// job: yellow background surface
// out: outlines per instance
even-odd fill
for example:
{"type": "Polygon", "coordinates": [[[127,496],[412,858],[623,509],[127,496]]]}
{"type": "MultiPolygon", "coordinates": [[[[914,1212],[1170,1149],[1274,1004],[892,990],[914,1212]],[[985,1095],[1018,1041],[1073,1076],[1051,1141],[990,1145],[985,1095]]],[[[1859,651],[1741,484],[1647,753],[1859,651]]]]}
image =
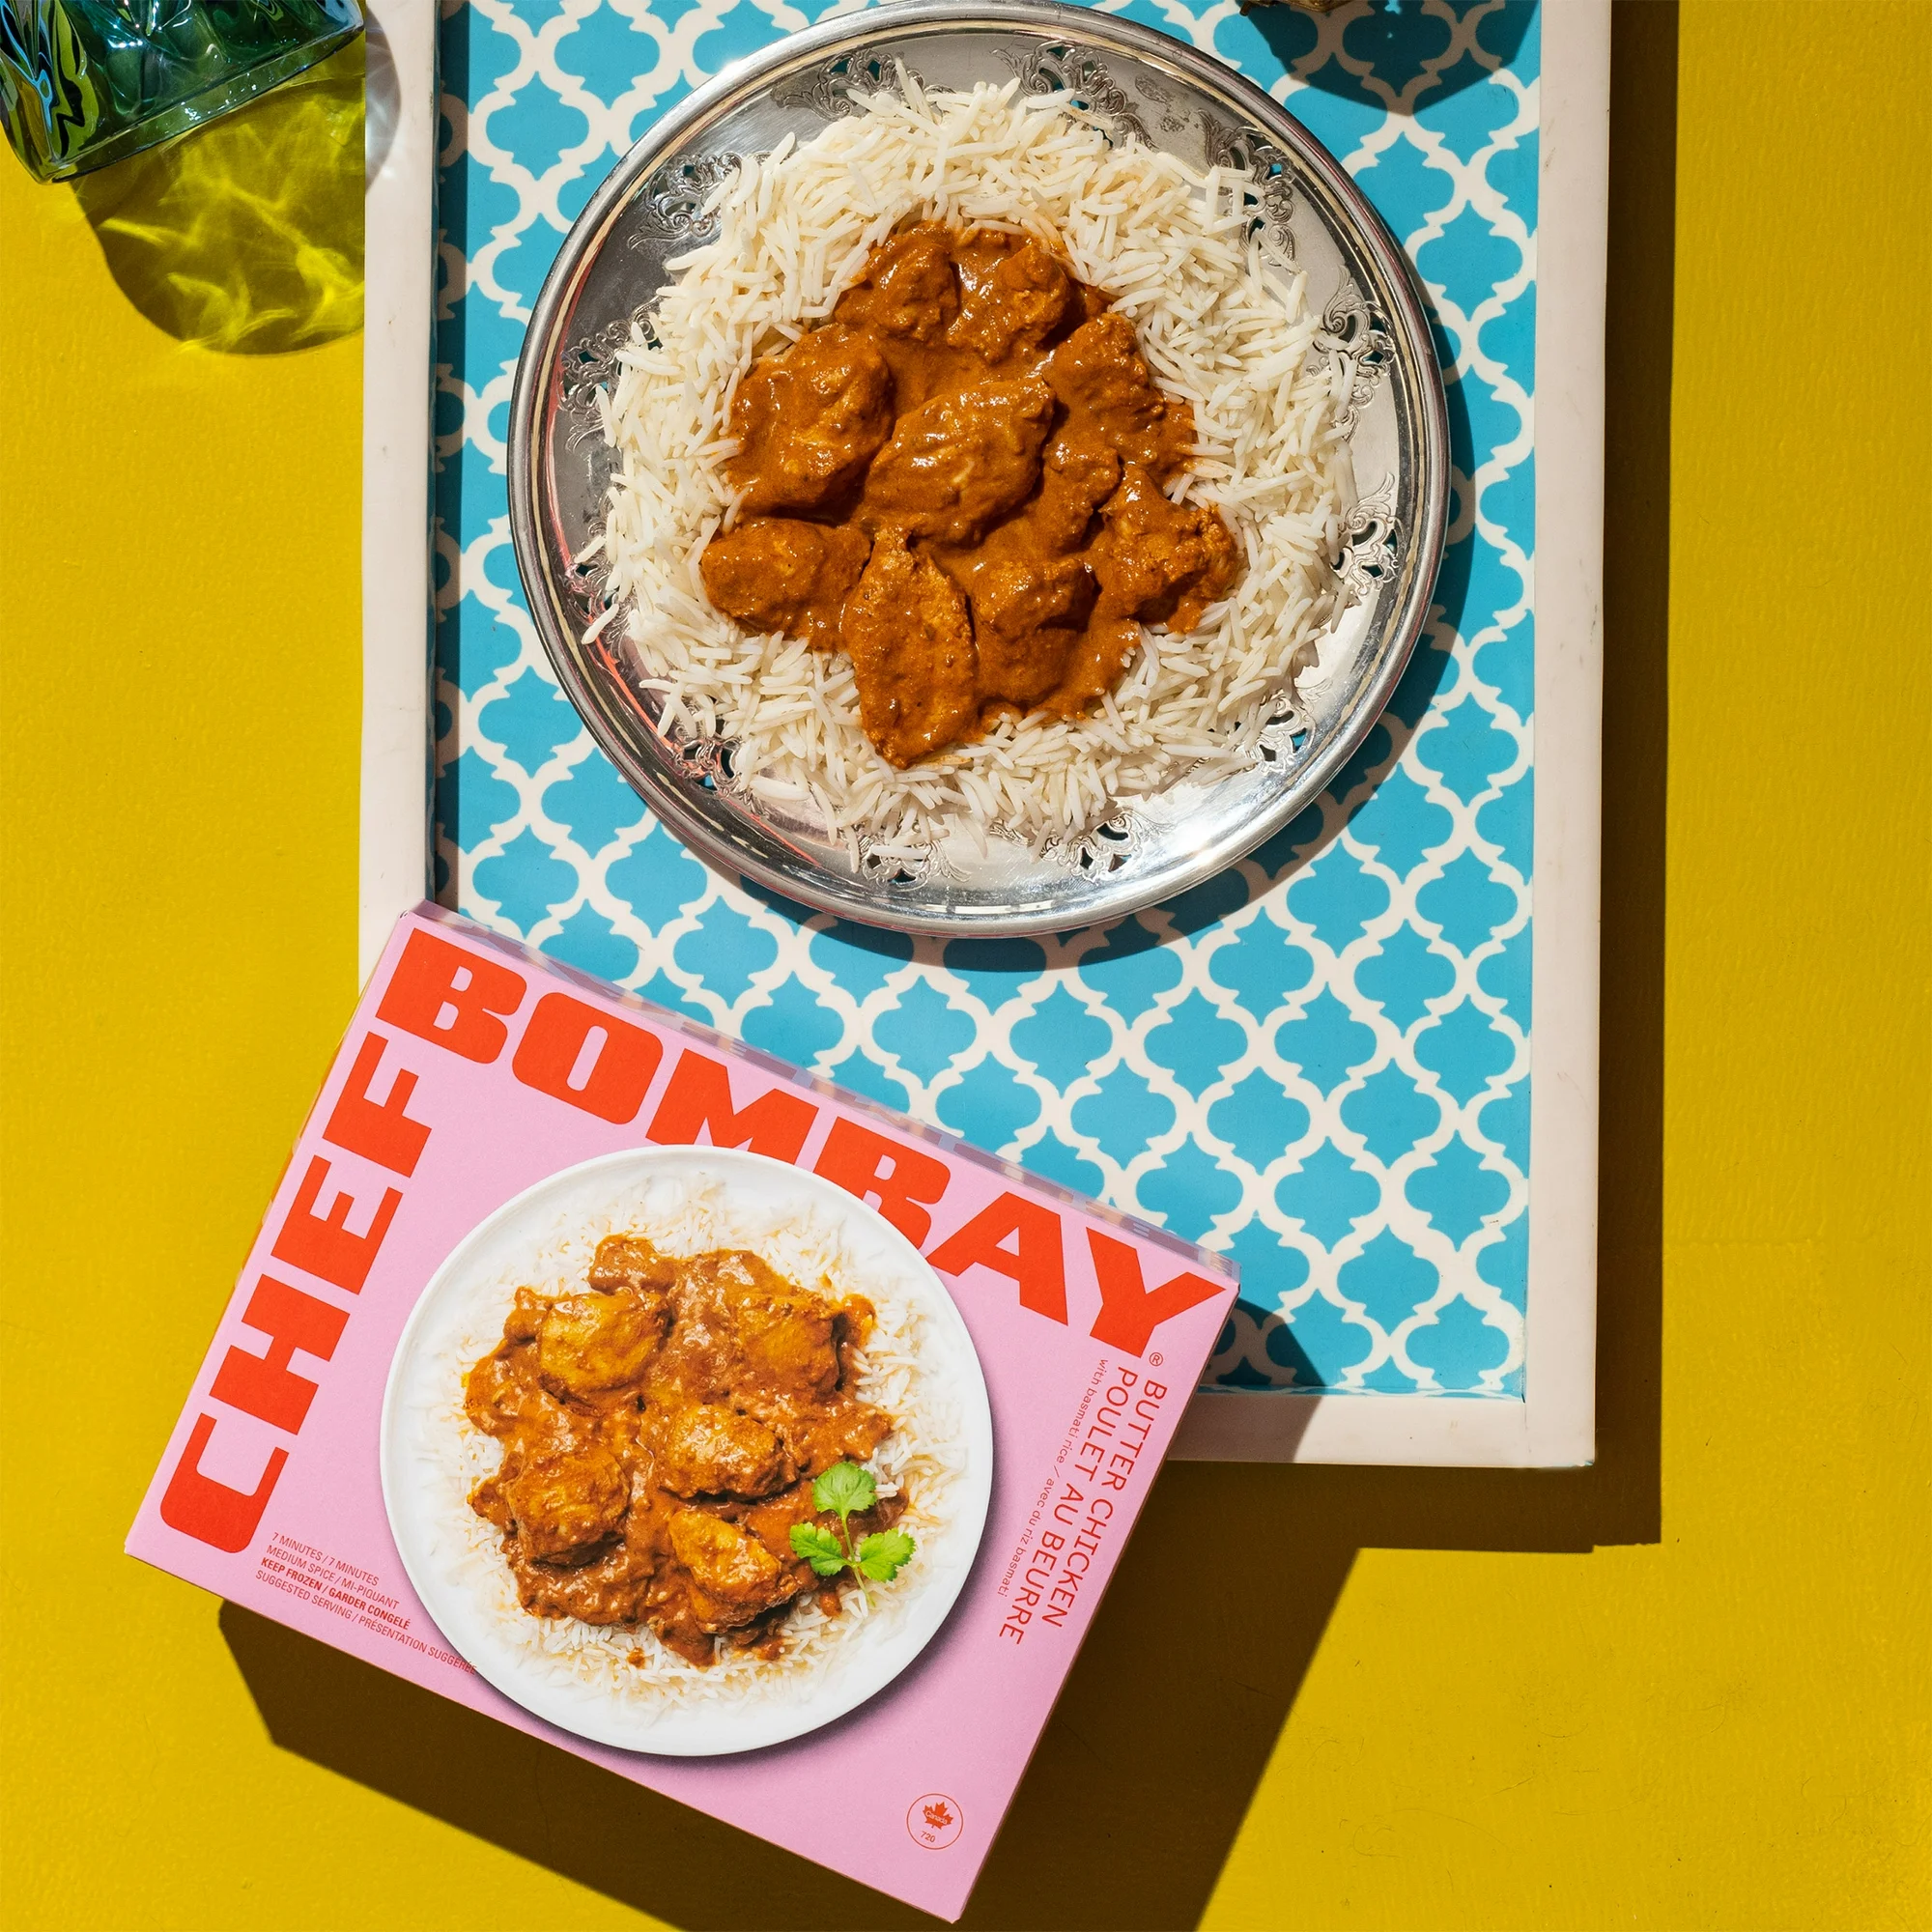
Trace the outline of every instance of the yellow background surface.
{"type": "MultiPolygon", "coordinates": [[[[970,1921],[990,1925],[1869,1927],[1932,1925],[1928,1732],[1928,791],[1927,5],[1687,3],[1619,15],[1613,259],[1606,782],[1602,1451],[1594,1471],[1557,1474],[1179,1467],[1166,1471],[989,1867],[970,1921]]],[[[127,1560],[119,1546],[355,993],[359,337],[272,356],[183,346],[131,298],[88,202],[0,162],[0,616],[5,625],[5,1383],[4,1918],[12,1926],[893,1925],[917,1918],[127,1560]]]]}

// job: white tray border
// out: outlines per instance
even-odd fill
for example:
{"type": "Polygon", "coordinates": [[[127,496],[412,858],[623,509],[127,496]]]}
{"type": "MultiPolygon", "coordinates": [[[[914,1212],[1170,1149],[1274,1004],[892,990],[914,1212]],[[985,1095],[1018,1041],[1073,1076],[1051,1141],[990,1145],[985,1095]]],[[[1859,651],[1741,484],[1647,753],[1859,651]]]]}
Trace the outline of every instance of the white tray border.
{"type": "Polygon", "coordinates": [[[435,181],[439,118],[437,46],[440,16],[436,0],[365,0],[369,74],[380,79],[385,114],[367,117],[370,168],[365,188],[362,529],[362,716],[359,820],[358,982],[367,982],[397,918],[433,894],[431,877],[432,657],[431,496],[434,390],[432,359],[436,272],[435,181]]]}
{"type": "MultiPolygon", "coordinates": [[[[1205,1391],[1193,1400],[1171,1453],[1181,1459],[1472,1466],[1577,1466],[1594,1460],[1600,929],[1604,350],[1610,67],[1610,0],[1543,0],[1538,232],[1536,648],[1531,1177],[1527,1345],[1522,1400],[1205,1391]]],[[[394,127],[366,190],[363,508],[363,661],[358,959],[366,980],[395,921],[431,892],[431,468],[438,10],[433,0],[388,0],[369,13],[370,35],[394,75],[394,127]]]]}

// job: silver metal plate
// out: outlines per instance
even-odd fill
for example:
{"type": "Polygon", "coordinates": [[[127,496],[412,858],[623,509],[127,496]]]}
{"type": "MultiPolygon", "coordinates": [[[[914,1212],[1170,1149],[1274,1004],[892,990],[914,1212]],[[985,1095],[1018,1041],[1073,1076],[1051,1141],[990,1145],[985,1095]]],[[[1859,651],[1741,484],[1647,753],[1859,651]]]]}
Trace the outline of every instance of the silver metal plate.
{"type": "Polygon", "coordinates": [[[541,291],[518,367],[508,439],[512,537],[529,605],[559,681],[602,749],[672,833],[704,857],[793,899],[865,923],[922,932],[992,935],[1065,930],[1112,920],[1185,890],[1232,864],[1298,815],[1361,743],[1394,690],[1427,616],[1446,524],[1448,438],[1442,386],[1428,327],[1401,251],[1336,160],[1280,106],[1223,64],[1163,35],[1080,7],[913,0],[821,23],[729,70],[690,97],[621,159],[573,226],[541,291]],[[1029,92],[1067,91],[1114,129],[1201,166],[1229,163],[1252,171],[1273,238],[1307,274],[1307,298],[1357,360],[1350,442],[1358,494],[1339,569],[1353,597],[1340,622],[1332,674],[1303,699],[1306,724],[1270,728],[1251,768],[1209,783],[1183,781],[1128,809],[1078,844],[1039,856],[993,839],[990,857],[968,867],[860,857],[738,789],[717,745],[680,745],[659,728],[658,700],[626,678],[615,648],[619,619],[593,643],[582,640],[607,601],[596,572],[574,562],[602,531],[613,458],[599,429],[595,390],[614,378],[615,356],[667,277],[665,261],[708,238],[703,199],[743,154],[768,152],[788,132],[805,141],[850,108],[850,95],[893,84],[900,63],[930,89],[1017,78],[1029,92]]]}

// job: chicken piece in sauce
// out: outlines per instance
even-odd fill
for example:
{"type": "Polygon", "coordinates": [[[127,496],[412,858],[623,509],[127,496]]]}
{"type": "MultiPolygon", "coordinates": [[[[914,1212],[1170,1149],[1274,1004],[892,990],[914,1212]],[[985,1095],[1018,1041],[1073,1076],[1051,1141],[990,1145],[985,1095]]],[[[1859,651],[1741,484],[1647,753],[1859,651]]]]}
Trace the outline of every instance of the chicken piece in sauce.
{"type": "Polygon", "coordinates": [[[676,1390],[685,1401],[712,1401],[753,1382],[768,1401],[825,1400],[836,1390],[840,1373],[837,1305],[789,1283],[754,1256],[741,1251],[723,1251],[689,1264],[677,1294],[682,1347],[663,1363],[652,1380],[660,1391],[676,1390]]]}
{"type": "Polygon", "coordinates": [[[620,1525],[630,1501],[628,1478],[612,1455],[593,1443],[564,1449],[551,1442],[516,1458],[514,1472],[499,1480],[501,1499],[528,1554],[535,1559],[576,1562],[587,1559],[620,1525]]]}
{"type": "Polygon", "coordinates": [[[638,1380],[659,1347],[669,1321],[669,1301],[663,1290],[625,1288],[612,1292],[563,1297],[550,1302],[537,1336],[539,1375],[546,1387],[560,1398],[595,1396],[638,1380]]]}
{"type": "Polygon", "coordinates": [[[1104,617],[1096,613],[1081,636],[1065,668],[1061,682],[1043,702],[1043,707],[1068,719],[1076,717],[1118,685],[1142,642],[1141,625],[1135,620],[1104,617]]]}
{"type": "Polygon", "coordinates": [[[942,224],[923,222],[892,238],[872,251],[858,282],[840,298],[834,311],[838,322],[927,346],[943,340],[960,303],[950,231],[942,224]]]}
{"type": "Polygon", "coordinates": [[[1058,398],[1072,413],[1089,417],[1126,464],[1138,465],[1162,481],[1186,467],[1194,439],[1193,409],[1182,399],[1171,398],[1158,389],[1137,347],[1132,323],[1115,310],[1082,324],[1055,350],[1045,364],[1045,377],[1058,398]]]}
{"type": "Polygon", "coordinates": [[[946,332],[949,345],[973,351],[993,366],[1002,363],[1016,351],[1037,351],[1077,306],[1072,280],[1059,261],[1037,241],[991,234],[959,251],[961,278],[972,277],[958,312],[946,332]]]}
{"type": "Polygon", "coordinates": [[[700,570],[713,605],[755,634],[779,634],[799,639],[817,651],[837,648],[844,602],[864,569],[869,550],[869,540],[858,529],[787,518],[751,518],[713,538],[700,556],[700,570]]]}
{"type": "MultiPolygon", "coordinates": [[[[588,1288],[601,1293],[614,1293],[626,1289],[669,1292],[678,1280],[678,1264],[663,1255],[649,1241],[630,1236],[612,1236],[600,1242],[586,1275],[588,1288]]],[[[519,1299],[526,1295],[534,1305],[543,1305],[530,1290],[521,1290],[519,1299]]]]}
{"type": "Polygon", "coordinates": [[[1122,471],[1120,458],[1110,445],[1094,438],[1080,439],[1064,432],[1055,438],[1044,454],[1040,491],[1024,515],[1024,534],[1033,538],[1038,549],[1053,555],[1069,553],[1085,547],[1096,512],[1117,488],[1122,471]]]}
{"type": "Polygon", "coordinates": [[[1068,662],[1078,647],[1095,600],[1096,583],[1085,561],[1079,557],[1021,555],[989,559],[975,572],[970,590],[980,688],[989,696],[1023,708],[1043,702],[1060,687],[1068,662]]]}
{"type": "Polygon", "coordinates": [[[548,1303],[528,1289],[519,1289],[505,1322],[503,1346],[475,1365],[466,1380],[466,1412],[472,1424],[484,1433],[504,1439],[516,1434],[527,1415],[545,1414],[554,1407],[535,1373],[535,1352],[533,1348],[548,1303]]]}
{"type": "Polygon", "coordinates": [[[1031,493],[1040,474],[1039,456],[1051,420],[1054,397],[1044,384],[1031,378],[1015,383],[987,382],[937,397],[900,418],[868,472],[859,516],[873,529],[889,526],[953,544],[970,543],[1031,493]]]}
{"type": "Polygon", "coordinates": [[[823,508],[853,489],[891,431],[892,374],[876,344],[867,335],[834,325],[806,334],[781,355],[761,359],[744,376],[733,401],[731,427],[741,451],[726,464],[726,477],[745,492],[741,506],[746,512],[823,508]]]}
{"type": "Polygon", "coordinates": [[[1094,569],[1101,584],[1100,614],[1164,623],[1182,633],[1197,626],[1206,608],[1227,594],[1237,573],[1237,552],[1224,523],[1212,509],[1171,503],[1147,471],[1131,465],[1104,512],[1105,529],[1094,552],[1094,569]]]}
{"type": "Polygon", "coordinates": [[[546,1617],[570,1616],[595,1626],[633,1625],[644,1620],[654,1600],[662,1601],[666,1593],[660,1581],[662,1524],[650,1507],[634,1500],[619,1534],[582,1553],[582,1562],[536,1561],[516,1537],[506,1537],[505,1546],[522,1606],[529,1613],[546,1617]]]}
{"type": "Polygon", "coordinates": [[[900,767],[978,734],[999,716],[1038,707],[1070,719],[1117,685],[1139,645],[1143,621],[1188,629],[1235,583],[1240,553],[1213,509],[1169,504],[1161,490],[1189,468],[1195,433],[1192,406],[1160,390],[1138,348],[1132,324],[1037,239],[925,221],[881,243],[826,326],[748,375],[739,394],[748,414],[785,425],[757,439],[748,427],[731,473],[751,509],[793,507],[797,518],[750,519],[713,538],[700,563],[714,605],[752,629],[800,638],[819,649],[840,641],[852,659],[864,729],[883,757],[900,767]],[[826,414],[787,402],[778,374],[828,335],[826,385],[841,400],[826,414]],[[834,454],[807,463],[804,445],[856,422],[834,454]]]}
{"type": "Polygon", "coordinates": [[[769,1426],[724,1404],[696,1404],[670,1406],[654,1416],[650,1442],[659,1482],[673,1494],[688,1497],[714,1495],[754,1500],[792,1481],[797,1473],[781,1440],[769,1426]]]}
{"type": "Polygon", "coordinates": [[[747,1623],[800,1594],[792,1571],[796,1565],[778,1558],[765,1544],[726,1518],[688,1508],[671,1517],[668,1533],[672,1553],[690,1578],[691,1612],[699,1631],[711,1635],[747,1623]]]}
{"type": "Polygon", "coordinates": [[[981,700],[978,678],[978,658],[965,597],[951,577],[923,553],[911,550],[899,529],[888,527],[875,542],[868,565],[844,611],[843,637],[859,692],[862,726],[886,760],[902,768],[957,738],[977,721],[981,700]]]}
{"type": "MultiPolygon", "coordinates": [[[[670,1649],[699,1664],[713,1661],[719,1641],[770,1653],[791,1602],[810,1591],[833,1612],[838,1600],[790,1549],[794,1524],[835,1520],[816,1512],[810,1485],[837,1461],[868,1459],[894,1428],[894,1418],[854,1394],[855,1357],[874,1321],[863,1298],[834,1299],[784,1279],[753,1255],[727,1250],[678,1262],[633,1235],[603,1240],[587,1272],[588,1290],[552,1298],[519,1290],[498,1346],[469,1372],[465,1405],[472,1423],[505,1444],[501,1467],[473,1490],[471,1507],[500,1530],[522,1605],[536,1616],[573,1616],[595,1626],[648,1624],[670,1649]]],[[[855,1533],[889,1526],[905,1505],[901,1495],[853,1519],[855,1533]]]]}

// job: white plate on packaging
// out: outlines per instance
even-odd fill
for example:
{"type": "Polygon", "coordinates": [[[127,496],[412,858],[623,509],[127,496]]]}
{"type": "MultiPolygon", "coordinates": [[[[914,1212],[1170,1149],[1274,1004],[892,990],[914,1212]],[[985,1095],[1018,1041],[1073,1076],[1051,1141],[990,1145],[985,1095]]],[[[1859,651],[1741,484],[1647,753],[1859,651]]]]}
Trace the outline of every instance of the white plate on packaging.
{"type": "Polygon", "coordinates": [[[391,1529],[411,1583],[445,1639],[494,1688],[543,1720],[604,1745],[673,1756],[722,1755],[772,1746],[822,1727],[878,1695],[914,1662],[945,1622],[977,1555],[992,1489],[992,1429],[984,1379],[966,1324],[940,1279],[900,1233],[862,1201],[813,1175],[756,1154],[701,1148],[649,1148],[605,1155],[552,1176],[498,1208],[462,1240],[428,1284],[401,1335],[384,1396],[381,1475],[391,1529]],[[520,1609],[493,1531],[480,1538],[467,1501],[476,1436],[461,1417],[461,1380],[471,1363],[497,1344],[516,1285],[554,1294],[579,1288],[597,1237],[613,1228],[651,1236],[699,1191],[711,1192],[724,1225],[712,1245],[764,1249],[811,1225],[842,1246],[847,1285],[874,1294],[887,1285],[919,1313],[921,1366],[959,1461],[941,1528],[921,1537],[918,1554],[892,1585],[874,1586],[881,1606],[819,1671],[775,1673],[769,1689],[753,1681],[736,1691],[707,1672],[698,1694],[663,1690],[590,1637],[587,1657],[577,1653],[587,1627],[569,1619],[538,1619],[520,1609]]]}

